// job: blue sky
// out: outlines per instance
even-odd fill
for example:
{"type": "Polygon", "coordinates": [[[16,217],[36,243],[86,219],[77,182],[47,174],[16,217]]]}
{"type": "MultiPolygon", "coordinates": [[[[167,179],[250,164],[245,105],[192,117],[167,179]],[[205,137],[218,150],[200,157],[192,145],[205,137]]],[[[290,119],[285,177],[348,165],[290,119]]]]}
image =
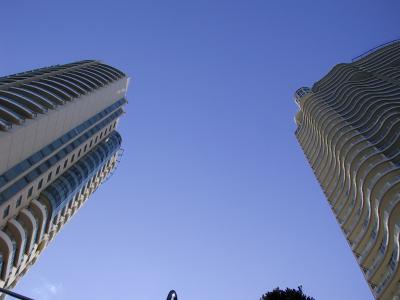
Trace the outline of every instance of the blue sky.
{"type": "Polygon", "coordinates": [[[259,299],[261,294],[277,286],[281,287],[302,285],[307,293],[320,300],[368,300],[372,297],[347,243],[294,136],[295,126],[293,120],[296,109],[292,95],[299,86],[311,86],[337,63],[350,62],[352,58],[377,45],[400,37],[399,1],[368,1],[311,1],[224,0],[208,1],[171,0],[137,1],[7,1],[2,5],[0,55],[0,76],[38,67],[84,59],[100,59],[123,70],[132,77],[128,95],[129,104],[119,129],[123,137],[124,158],[114,176],[97,191],[71,222],[67,224],[16,288],[20,292],[38,299],[123,299],[152,300],[164,299],[170,289],[175,288],[181,300],[259,299]]]}

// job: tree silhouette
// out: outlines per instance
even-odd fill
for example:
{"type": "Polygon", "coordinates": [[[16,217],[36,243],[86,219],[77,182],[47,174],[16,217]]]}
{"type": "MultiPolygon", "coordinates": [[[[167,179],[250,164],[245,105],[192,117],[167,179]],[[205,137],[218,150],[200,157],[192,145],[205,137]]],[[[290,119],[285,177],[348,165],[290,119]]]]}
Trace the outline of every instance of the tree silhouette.
{"type": "Polygon", "coordinates": [[[315,299],[311,297],[304,294],[302,288],[302,286],[299,286],[297,290],[288,288],[285,289],[287,290],[282,290],[278,287],[274,289],[274,290],[263,295],[260,300],[315,300],[315,299]]]}

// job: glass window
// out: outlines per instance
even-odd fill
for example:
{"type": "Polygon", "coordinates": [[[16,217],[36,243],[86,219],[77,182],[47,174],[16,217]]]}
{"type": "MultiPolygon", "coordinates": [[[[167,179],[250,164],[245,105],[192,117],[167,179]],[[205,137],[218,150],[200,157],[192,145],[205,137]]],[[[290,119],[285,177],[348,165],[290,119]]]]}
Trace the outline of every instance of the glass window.
{"type": "Polygon", "coordinates": [[[4,264],[3,254],[0,254],[0,275],[3,271],[3,262],[4,264]]]}
{"type": "Polygon", "coordinates": [[[60,168],[62,166],[58,166],[56,170],[56,175],[59,174],[60,168]]]}
{"type": "Polygon", "coordinates": [[[71,164],[73,162],[75,158],[75,154],[73,156],[72,154],[71,160],[71,164]]]}
{"type": "Polygon", "coordinates": [[[52,176],[52,172],[50,172],[48,176],[47,181],[48,182],[51,180],[52,176]]]}
{"type": "Polygon", "coordinates": [[[396,260],[397,254],[395,250],[393,250],[389,263],[390,268],[394,271],[396,266],[396,260]]]}
{"type": "Polygon", "coordinates": [[[36,153],[29,158],[29,160],[31,164],[34,164],[40,161],[43,157],[40,151],[36,153]]]}
{"type": "Polygon", "coordinates": [[[23,172],[29,169],[31,165],[28,160],[25,160],[20,163],[4,174],[4,175],[9,178],[6,179],[10,180],[14,178],[23,172]],[[12,178],[9,177],[12,176],[12,178]]]}
{"type": "Polygon", "coordinates": [[[51,152],[51,150],[48,146],[43,149],[41,151],[44,157],[45,156],[46,156],[50,154],[51,152]]]}
{"type": "Polygon", "coordinates": [[[38,175],[39,177],[40,173],[37,169],[34,169],[33,171],[26,175],[27,180],[30,182],[31,182],[37,178],[38,175]]]}
{"type": "Polygon", "coordinates": [[[46,163],[41,164],[38,168],[38,169],[40,172],[41,173],[45,173],[48,169],[48,167],[46,163]]]}
{"type": "Polygon", "coordinates": [[[63,168],[65,169],[67,165],[68,161],[69,160],[65,160],[63,168]]]}
{"type": "Polygon", "coordinates": [[[60,160],[66,156],[67,154],[67,152],[63,149],[61,150],[57,153],[58,160],[59,158],[60,160]]]}
{"type": "Polygon", "coordinates": [[[0,186],[6,185],[4,184],[7,182],[5,178],[3,177],[5,176],[0,176],[0,186]]]}
{"type": "Polygon", "coordinates": [[[38,190],[41,189],[43,183],[43,179],[41,179],[38,185],[38,190]]]}
{"type": "Polygon", "coordinates": [[[30,188],[28,192],[28,197],[31,197],[32,196],[33,188],[34,187],[30,187],[30,188]]]}
{"type": "Polygon", "coordinates": [[[16,207],[19,207],[21,204],[22,200],[22,196],[21,194],[17,200],[16,205],[16,207]]]}
{"type": "Polygon", "coordinates": [[[66,143],[68,140],[68,139],[67,135],[65,135],[60,138],[62,142],[62,143],[66,143]]]}
{"type": "Polygon", "coordinates": [[[52,165],[56,164],[57,160],[58,159],[54,156],[53,156],[49,159],[50,165],[52,165]]]}
{"type": "Polygon", "coordinates": [[[11,169],[5,173],[4,174],[3,176],[5,177],[7,181],[9,181],[16,177],[18,174],[17,170],[14,168],[11,169]]]}
{"type": "Polygon", "coordinates": [[[52,144],[55,149],[56,149],[62,145],[62,143],[60,139],[57,139],[57,140],[52,143],[54,144],[52,144]]]}
{"type": "Polygon", "coordinates": [[[3,211],[3,218],[7,217],[9,214],[10,207],[8,204],[7,208],[3,211]]]}

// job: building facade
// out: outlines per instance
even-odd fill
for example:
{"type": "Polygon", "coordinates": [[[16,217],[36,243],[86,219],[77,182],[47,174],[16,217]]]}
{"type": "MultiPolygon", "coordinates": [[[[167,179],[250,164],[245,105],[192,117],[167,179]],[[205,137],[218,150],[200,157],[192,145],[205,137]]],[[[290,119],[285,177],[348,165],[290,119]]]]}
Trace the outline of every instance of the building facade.
{"type": "Polygon", "coordinates": [[[400,229],[400,41],[389,43],[355,59],[352,63],[338,64],[324,77],[310,88],[301,88],[295,92],[295,100],[300,109],[295,117],[297,128],[295,134],[323,190],[349,244],[376,299],[400,299],[399,239],[400,229]]]}
{"type": "Polygon", "coordinates": [[[129,78],[122,72],[98,61],[88,60],[69,64],[53,66],[16,74],[0,78],[0,287],[13,288],[20,277],[24,275],[40,254],[61,228],[76,212],[96,189],[114,170],[121,154],[121,137],[115,129],[120,116],[124,113],[124,108],[129,78]]]}

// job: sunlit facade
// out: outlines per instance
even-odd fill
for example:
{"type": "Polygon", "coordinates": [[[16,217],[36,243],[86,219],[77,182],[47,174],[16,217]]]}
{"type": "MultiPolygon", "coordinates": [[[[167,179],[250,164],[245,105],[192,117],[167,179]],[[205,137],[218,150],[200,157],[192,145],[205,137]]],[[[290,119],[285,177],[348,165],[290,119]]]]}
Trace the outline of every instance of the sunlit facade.
{"type": "Polygon", "coordinates": [[[42,251],[64,225],[76,212],[104,180],[108,178],[117,165],[121,152],[121,135],[115,130],[120,117],[124,112],[125,99],[129,78],[122,72],[98,61],[89,60],[63,65],[57,65],[16,74],[0,78],[0,287],[12,288],[35,262],[42,251]]]}
{"type": "Polygon", "coordinates": [[[351,63],[337,64],[326,76],[309,88],[301,88],[295,94],[295,99],[300,109],[294,118],[298,127],[295,134],[321,186],[372,291],[377,299],[387,300],[400,299],[399,237],[400,231],[400,42],[396,41],[385,45],[358,57],[351,63]]]}

